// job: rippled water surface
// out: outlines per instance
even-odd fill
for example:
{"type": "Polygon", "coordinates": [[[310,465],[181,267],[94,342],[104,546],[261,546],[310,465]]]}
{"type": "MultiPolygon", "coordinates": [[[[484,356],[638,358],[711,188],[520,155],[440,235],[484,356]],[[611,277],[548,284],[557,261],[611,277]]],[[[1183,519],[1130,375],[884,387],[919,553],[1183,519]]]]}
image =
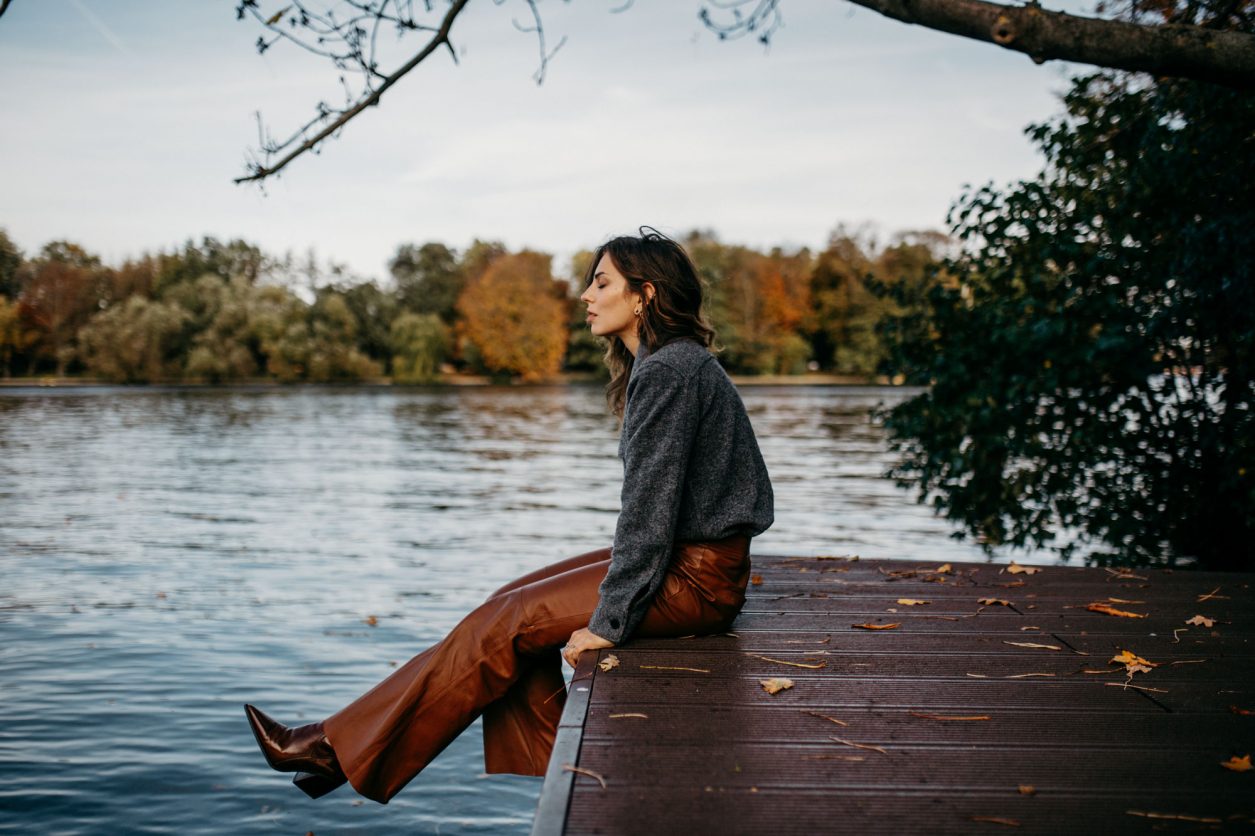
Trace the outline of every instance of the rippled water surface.
{"type": "MultiPolygon", "coordinates": [[[[615,427],[597,386],[420,390],[337,388],[190,389],[0,389],[0,832],[264,834],[527,833],[541,779],[483,775],[478,724],[467,732],[386,807],[360,800],[348,787],[313,802],[264,765],[244,721],[241,704],[250,700],[289,723],[321,720],[439,637],[492,590],[524,571],[611,543],[622,475],[615,427]]],[[[890,461],[880,430],[866,416],[875,403],[907,396],[901,389],[742,387],[776,490],[777,524],[754,542],[754,551],[938,560],[985,560],[975,545],[950,539],[950,527],[880,476],[890,461]]]]}

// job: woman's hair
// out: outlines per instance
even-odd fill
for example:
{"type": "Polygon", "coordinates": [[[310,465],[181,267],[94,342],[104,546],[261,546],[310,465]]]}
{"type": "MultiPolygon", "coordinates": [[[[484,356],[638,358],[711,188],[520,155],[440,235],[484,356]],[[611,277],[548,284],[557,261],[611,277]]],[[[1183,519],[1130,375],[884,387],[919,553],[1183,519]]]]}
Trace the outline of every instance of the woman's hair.
{"type": "MultiPolygon", "coordinates": [[[[595,251],[586,272],[584,286],[590,285],[602,256],[607,254],[627,282],[628,288],[640,296],[643,308],[639,329],[640,339],[651,353],[677,338],[688,337],[709,348],[716,334],[702,313],[702,285],[693,261],[680,244],[648,226],[641,226],[639,237],[629,235],[612,238],[595,251]],[[653,285],[655,293],[647,302],[644,288],[646,281],[653,285]]],[[[604,358],[612,377],[606,388],[607,403],[614,414],[622,419],[625,406],[627,385],[635,358],[621,340],[611,337],[604,358]]]]}

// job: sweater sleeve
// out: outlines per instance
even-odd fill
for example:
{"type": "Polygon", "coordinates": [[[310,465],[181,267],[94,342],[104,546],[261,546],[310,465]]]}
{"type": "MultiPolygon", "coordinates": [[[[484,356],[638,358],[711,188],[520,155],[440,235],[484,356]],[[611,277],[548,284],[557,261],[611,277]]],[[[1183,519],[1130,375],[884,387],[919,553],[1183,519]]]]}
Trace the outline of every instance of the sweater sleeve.
{"type": "Polygon", "coordinates": [[[624,451],[624,482],[609,570],[599,590],[600,599],[588,628],[599,637],[618,643],[630,635],[643,618],[663,580],[672,549],[681,497],[699,418],[700,409],[696,384],[663,363],[642,366],[629,384],[623,429],[624,451]]]}

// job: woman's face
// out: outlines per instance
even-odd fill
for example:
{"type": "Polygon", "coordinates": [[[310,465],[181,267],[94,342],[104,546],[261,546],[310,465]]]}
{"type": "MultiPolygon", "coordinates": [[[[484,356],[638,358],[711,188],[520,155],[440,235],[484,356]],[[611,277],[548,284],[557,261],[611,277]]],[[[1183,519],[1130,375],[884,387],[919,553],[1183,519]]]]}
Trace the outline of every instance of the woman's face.
{"type": "Polygon", "coordinates": [[[641,302],[639,294],[634,293],[608,254],[602,256],[596,268],[593,279],[579,299],[587,304],[587,321],[593,334],[602,337],[617,336],[635,350],[639,320],[634,311],[641,302]]]}

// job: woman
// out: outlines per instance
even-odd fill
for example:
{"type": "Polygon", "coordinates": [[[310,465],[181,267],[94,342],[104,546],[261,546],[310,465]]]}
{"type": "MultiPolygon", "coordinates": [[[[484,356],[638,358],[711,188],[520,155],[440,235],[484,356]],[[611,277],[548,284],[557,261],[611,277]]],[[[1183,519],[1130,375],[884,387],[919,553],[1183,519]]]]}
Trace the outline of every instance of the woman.
{"type": "Polygon", "coordinates": [[[702,288],[692,261],[679,244],[645,226],[640,237],[620,236],[601,246],[593,256],[582,297],[592,333],[609,340],[605,359],[613,377],[606,390],[609,407],[622,420],[619,453],[626,471],[613,547],[577,556],[522,577],[496,592],[457,625],[444,640],[415,657],[353,703],[319,723],[288,729],[252,706],[245,706],[253,732],[271,768],[299,773],[293,783],[315,798],[349,781],[360,794],[384,804],[480,715],[483,719],[486,772],[544,775],[565,698],[561,661],[575,667],[582,652],[612,647],[634,636],[676,636],[724,631],[742,608],[749,569],[749,541],[773,523],[773,491],[744,406],[730,380],[708,350],[714,334],[701,315],[702,288]]]}

